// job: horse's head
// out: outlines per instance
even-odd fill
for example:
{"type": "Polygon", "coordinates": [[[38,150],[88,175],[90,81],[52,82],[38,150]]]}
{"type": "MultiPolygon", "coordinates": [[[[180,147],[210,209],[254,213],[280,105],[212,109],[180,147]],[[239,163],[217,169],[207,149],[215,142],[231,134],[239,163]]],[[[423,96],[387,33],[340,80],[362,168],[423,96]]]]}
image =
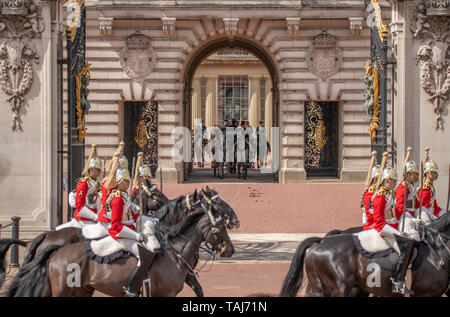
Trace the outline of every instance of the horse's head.
{"type": "Polygon", "coordinates": [[[234,252],[234,247],[227,232],[227,226],[225,220],[219,212],[210,207],[207,209],[202,207],[203,211],[206,214],[202,218],[199,223],[201,230],[203,234],[204,241],[212,246],[212,250],[220,253],[220,257],[231,257],[234,252]]]}
{"type": "MultiPolygon", "coordinates": [[[[143,188],[142,189],[143,212],[146,216],[148,214],[152,215],[152,211],[155,211],[162,207],[168,200],[166,196],[154,185],[151,183],[151,179],[148,175],[145,179],[143,188]]],[[[139,191],[137,191],[134,196],[137,202],[139,198],[139,191]]]]}
{"type": "Polygon", "coordinates": [[[205,207],[209,208],[211,206],[213,210],[217,211],[224,219],[226,226],[230,229],[235,228],[239,228],[240,224],[239,219],[233,208],[222,198],[219,195],[215,190],[211,189],[206,185],[206,190],[202,189],[200,192],[199,197],[205,207]]]}

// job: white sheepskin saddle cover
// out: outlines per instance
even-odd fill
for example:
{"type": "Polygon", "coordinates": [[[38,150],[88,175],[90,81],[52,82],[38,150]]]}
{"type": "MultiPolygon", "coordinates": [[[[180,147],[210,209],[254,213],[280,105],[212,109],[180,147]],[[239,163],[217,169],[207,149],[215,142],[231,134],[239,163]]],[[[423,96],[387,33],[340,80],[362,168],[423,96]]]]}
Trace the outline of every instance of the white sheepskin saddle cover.
{"type": "MultiPolygon", "coordinates": [[[[138,252],[137,246],[138,242],[130,239],[123,239],[123,243],[119,242],[118,240],[111,237],[108,232],[107,237],[96,240],[87,241],[90,246],[90,251],[96,256],[100,258],[111,257],[108,259],[104,259],[100,261],[109,261],[127,252],[131,252],[137,256],[138,252]]],[[[152,252],[161,247],[158,240],[155,235],[157,219],[154,219],[147,217],[143,219],[143,233],[145,234],[146,238],[145,248],[152,252]]],[[[101,228],[96,233],[96,234],[100,233],[101,228]]]]}
{"type": "Polygon", "coordinates": [[[383,239],[375,229],[370,229],[372,230],[367,230],[354,234],[354,236],[356,236],[359,241],[362,248],[369,253],[376,253],[390,249],[392,247],[385,241],[387,240],[383,239]]]}
{"type": "Polygon", "coordinates": [[[92,224],[83,226],[82,229],[82,234],[84,238],[91,240],[97,240],[104,237],[108,236],[109,234],[108,230],[101,224],[99,223],[95,223],[97,224],[92,224]]]}
{"type": "MultiPolygon", "coordinates": [[[[358,239],[360,244],[363,249],[369,253],[376,253],[386,251],[390,249],[391,247],[385,239],[381,237],[379,233],[374,229],[366,230],[352,235],[358,239]]],[[[420,235],[418,231],[416,231],[416,225],[417,219],[408,217],[406,217],[404,228],[404,232],[408,233],[408,238],[418,241],[420,240],[420,235]]],[[[401,227],[401,220],[398,225],[401,227]]]]}
{"type": "Polygon", "coordinates": [[[90,241],[90,244],[92,252],[96,255],[100,257],[105,257],[113,254],[125,249],[124,245],[119,242],[115,239],[108,235],[108,236],[102,239],[90,241]]]}
{"type": "Polygon", "coordinates": [[[74,219],[70,219],[72,220],[64,224],[60,225],[56,227],[56,231],[66,228],[72,227],[77,228],[82,228],[82,225],[84,225],[77,220],[73,218],[74,219]]]}

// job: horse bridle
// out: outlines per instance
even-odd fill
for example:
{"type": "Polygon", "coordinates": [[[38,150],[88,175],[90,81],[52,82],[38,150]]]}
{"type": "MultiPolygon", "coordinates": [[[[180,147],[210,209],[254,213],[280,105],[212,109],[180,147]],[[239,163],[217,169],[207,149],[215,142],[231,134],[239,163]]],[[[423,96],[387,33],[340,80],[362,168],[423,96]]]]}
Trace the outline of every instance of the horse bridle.
{"type": "MultiPolygon", "coordinates": [[[[159,202],[161,202],[163,206],[164,205],[166,204],[162,201],[161,201],[160,197],[162,193],[163,192],[155,193],[152,191],[158,188],[154,184],[149,188],[144,184],[142,184],[142,188],[144,191],[147,197],[148,197],[153,200],[153,202],[156,206],[157,208],[161,208],[161,205],[160,207],[159,202]]],[[[149,210],[149,214],[150,213],[153,211],[149,210]]]]}
{"type": "MultiPolygon", "coordinates": [[[[447,235],[431,228],[424,226],[422,235],[425,237],[425,231],[427,231],[432,232],[432,233],[437,235],[437,238],[439,238],[448,254],[450,255],[450,250],[445,241],[443,240],[450,240],[450,236],[447,235]]],[[[440,259],[439,263],[442,267],[444,266],[444,262],[440,255],[439,254],[434,248],[430,246],[430,249],[433,254],[435,254],[436,257],[440,259]]],[[[428,239],[420,239],[422,240],[428,244],[431,244],[426,240],[428,239]]]]}
{"type": "MultiPolygon", "coordinates": [[[[202,203],[202,209],[203,207],[204,211],[208,213],[208,215],[210,218],[214,228],[216,227],[215,221],[211,211],[213,205],[213,201],[218,198],[221,197],[217,194],[215,195],[210,198],[209,199],[203,191],[202,190],[202,195],[205,199],[208,205],[209,209],[207,209],[202,203]]],[[[223,215],[223,216],[225,220],[225,224],[228,226],[230,223],[231,222],[229,216],[227,215],[223,215]]],[[[217,206],[216,209],[218,209],[217,206]]]]}
{"type": "MultiPolygon", "coordinates": [[[[190,198],[190,194],[185,197],[186,208],[188,209],[188,212],[192,212],[193,207],[199,204],[203,210],[207,214],[212,226],[211,231],[215,239],[219,244],[219,249],[224,250],[227,246],[226,241],[220,241],[218,234],[221,230],[216,226],[222,219],[222,217],[215,218],[212,213],[212,209],[214,200],[220,196],[218,194],[213,196],[214,197],[208,198],[202,191],[202,197],[207,201],[208,208],[204,205],[201,199],[199,199],[191,205],[190,198]]],[[[178,259],[182,261],[193,273],[194,270],[183,257],[182,254],[184,247],[181,251],[177,251],[168,239],[162,243],[169,246],[175,253],[178,259]]],[[[204,247],[198,244],[198,248],[213,256],[213,261],[218,250],[214,250],[208,246],[204,247]]],[[[186,236],[179,234],[180,237],[187,241],[194,242],[186,236]]]]}

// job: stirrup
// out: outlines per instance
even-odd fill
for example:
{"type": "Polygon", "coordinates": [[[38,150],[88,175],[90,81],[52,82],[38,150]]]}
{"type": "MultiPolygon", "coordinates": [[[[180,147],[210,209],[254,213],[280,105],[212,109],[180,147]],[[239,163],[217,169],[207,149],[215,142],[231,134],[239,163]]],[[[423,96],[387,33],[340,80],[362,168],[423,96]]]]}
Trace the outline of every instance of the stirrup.
{"type": "Polygon", "coordinates": [[[414,292],[408,289],[404,281],[396,281],[392,278],[391,277],[392,285],[392,293],[406,294],[413,295],[414,293],[414,292]]]}
{"type": "Polygon", "coordinates": [[[124,286],[124,293],[125,291],[124,297],[140,297],[140,295],[135,293],[132,293],[128,288],[127,290],[124,286]]]}

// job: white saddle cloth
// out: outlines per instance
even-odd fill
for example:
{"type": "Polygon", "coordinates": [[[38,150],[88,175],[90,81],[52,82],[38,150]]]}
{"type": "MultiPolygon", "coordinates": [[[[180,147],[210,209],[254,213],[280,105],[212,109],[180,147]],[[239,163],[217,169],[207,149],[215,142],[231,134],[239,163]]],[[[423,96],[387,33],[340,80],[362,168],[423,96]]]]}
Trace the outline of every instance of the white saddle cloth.
{"type": "MultiPolygon", "coordinates": [[[[100,257],[106,257],[118,252],[122,250],[129,251],[139,259],[138,242],[135,240],[122,238],[118,239],[114,239],[108,234],[105,238],[90,241],[90,245],[92,252],[96,255],[100,257]]],[[[157,220],[149,217],[143,217],[143,232],[146,237],[146,243],[141,245],[152,252],[161,247],[159,242],[155,235],[156,230],[156,226],[157,220]]],[[[90,228],[90,230],[94,231],[94,228],[90,228]]],[[[100,231],[99,227],[96,228],[100,231]]]]}
{"type": "Polygon", "coordinates": [[[99,222],[100,223],[85,225],[82,228],[82,235],[87,239],[91,240],[95,240],[108,236],[109,234],[107,227],[111,225],[107,224],[104,224],[99,222]]]}
{"type": "MultiPolygon", "coordinates": [[[[397,243],[394,238],[389,236],[383,237],[380,236],[379,232],[374,229],[370,229],[372,230],[367,230],[354,234],[358,239],[361,245],[361,247],[369,253],[375,253],[388,250],[388,249],[393,248],[399,253],[399,249],[397,243]]],[[[407,233],[409,239],[420,241],[420,236],[419,232],[415,229],[417,220],[418,219],[407,217],[406,216],[404,232],[407,233]]],[[[399,222],[399,226],[401,226],[401,222],[399,222]]]]}
{"type": "Polygon", "coordinates": [[[95,224],[95,222],[87,221],[81,221],[74,218],[72,218],[71,221],[68,222],[60,225],[55,228],[56,231],[60,230],[64,228],[72,227],[76,228],[80,228],[80,229],[86,225],[90,225],[95,224]]]}
{"type": "Polygon", "coordinates": [[[375,253],[387,250],[391,248],[392,246],[388,241],[380,236],[378,232],[374,229],[370,229],[354,234],[358,239],[361,245],[361,247],[369,253],[375,253]]]}
{"type": "MultiPolygon", "coordinates": [[[[105,257],[113,254],[122,250],[126,250],[128,251],[126,247],[121,243],[118,241],[123,239],[115,239],[108,235],[108,236],[98,240],[94,240],[90,242],[90,244],[91,248],[95,255],[102,257],[105,257]]],[[[136,245],[138,241],[133,241],[136,242],[136,245]]]]}

